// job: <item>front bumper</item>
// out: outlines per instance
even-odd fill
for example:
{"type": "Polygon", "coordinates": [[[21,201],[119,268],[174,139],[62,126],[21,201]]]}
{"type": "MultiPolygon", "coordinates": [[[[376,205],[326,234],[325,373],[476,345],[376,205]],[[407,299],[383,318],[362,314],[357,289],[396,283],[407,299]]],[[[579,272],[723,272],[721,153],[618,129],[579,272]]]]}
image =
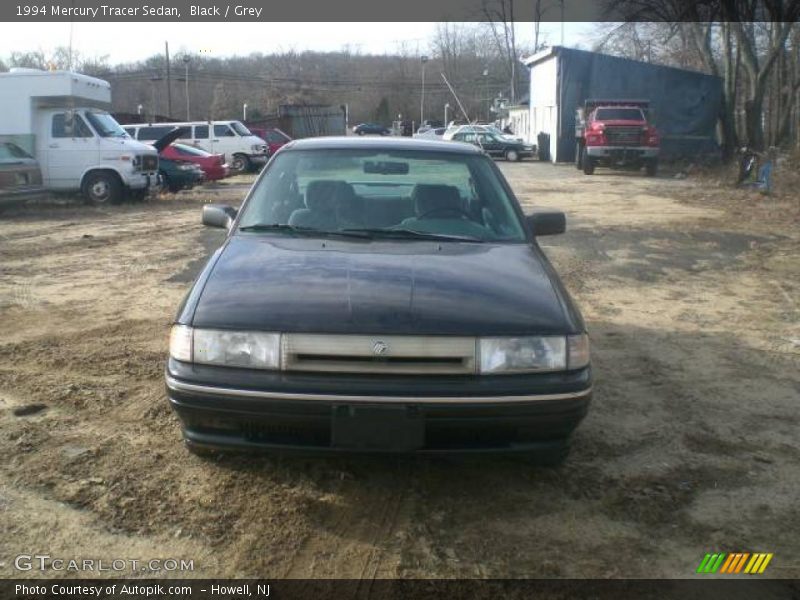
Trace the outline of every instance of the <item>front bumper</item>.
{"type": "Polygon", "coordinates": [[[597,159],[602,158],[615,160],[650,159],[657,158],[659,154],[659,147],[642,147],[638,146],[634,147],[612,146],[586,146],[585,151],[588,156],[597,159]]]}
{"type": "Polygon", "coordinates": [[[248,156],[251,163],[255,165],[265,165],[268,160],[267,154],[252,154],[248,156]]]}
{"type": "Polygon", "coordinates": [[[402,452],[425,453],[530,451],[562,444],[586,414],[592,395],[590,370],[522,376],[450,377],[381,378],[343,375],[329,376],[294,373],[254,373],[236,369],[191,365],[170,359],[165,380],[170,404],[182,422],[185,440],[193,445],[217,449],[290,450],[356,452],[402,452]]]}
{"type": "Polygon", "coordinates": [[[128,174],[125,183],[129,189],[135,190],[148,189],[157,187],[158,177],[158,172],[133,172],[135,173],[128,174]]]}

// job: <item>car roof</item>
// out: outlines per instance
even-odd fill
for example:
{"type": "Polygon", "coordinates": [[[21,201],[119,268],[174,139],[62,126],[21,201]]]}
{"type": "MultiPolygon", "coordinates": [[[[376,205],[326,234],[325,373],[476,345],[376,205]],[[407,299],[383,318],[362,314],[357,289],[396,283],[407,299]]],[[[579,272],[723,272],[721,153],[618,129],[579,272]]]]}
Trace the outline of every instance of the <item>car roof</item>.
{"type": "Polygon", "coordinates": [[[372,138],[352,137],[316,137],[294,140],[286,144],[281,151],[306,150],[362,149],[396,151],[417,151],[451,153],[472,155],[483,153],[473,145],[447,141],[439,141],[428,139],[422,140],[404,137],[376,137],[372,138]]]}

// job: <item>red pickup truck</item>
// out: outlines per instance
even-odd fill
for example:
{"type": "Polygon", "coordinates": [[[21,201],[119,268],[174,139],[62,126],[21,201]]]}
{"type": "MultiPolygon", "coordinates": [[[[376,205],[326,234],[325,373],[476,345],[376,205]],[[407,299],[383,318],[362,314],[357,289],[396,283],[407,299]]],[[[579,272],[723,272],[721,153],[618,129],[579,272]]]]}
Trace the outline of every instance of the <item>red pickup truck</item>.
{"type": "Polygon", "coordinates": [[[638,100],[587,100],[583,108],[577,109],[576,122],[576,166],[588,175],[593,174],[596,166],[640,168],[644,166],[648,177],[657,175],[660,140],[658,132],[655,127],[648,123],[647,117],[649,102],[638,100]]]}

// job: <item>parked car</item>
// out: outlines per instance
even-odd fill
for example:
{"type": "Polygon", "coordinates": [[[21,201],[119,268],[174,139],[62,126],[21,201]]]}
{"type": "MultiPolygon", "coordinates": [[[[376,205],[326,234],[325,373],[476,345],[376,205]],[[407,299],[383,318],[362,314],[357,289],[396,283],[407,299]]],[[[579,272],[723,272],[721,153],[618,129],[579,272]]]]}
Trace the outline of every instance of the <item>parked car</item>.
{"type": "Polygon", "coordinates": [[[42,175],[37,161],[29,154],[16,144],[11,142],[0,142],[0,209],[6,206],[17,204],[21,204],[30,200],[43,197],[46,191],[42,184],[42,175]]]}
{"type": "MultiPolygon", "coordinates": [[[[176,193],[184,189],[191,189],[202,182],[205,177],[203,169],[197,164],[188,160],[167,158],[159,156],[159,177],[161,181],[161,187],[172,193],[176,193]]],[[[180,128],[172,128],[174,129],[152,144],[160,154],[174,141],[179,138],[182,132],[180,128]]]]}
{"type": "Polygon", "coordinates": [[[391,130],[381,125],[373,123],[362,123],[357,125],[353,128],[353,132],[358,135],[362,135],[369,134],[386,136],[391,134],[391,130]]]}
{"type": "Polygon", "coordinates": [[[655,126],[648,121],[649,101],[621,100],[586,100],[583,106],[576,111],[576,126],[575,130],[576,144],[576,167],[583,170],[586,175],[593,175],[596,166],[639,169],[644,166],[646,175],[655,176],[658,171],[660,148],[660,136],[655,126]]]}
{"type": "Polygon", "coordinates": [[[126,125],[124,130],[136,140],[152,143],[177,127],[181,129],[180,141],[200,148],[208,152],[224,154],[233,172],[241,173],[259,168],[267,162],[267,143],[261,138],[255,135],[239,121],[233,120],[224,121],[206,121],[126,125]]]}
{"type": "Polygon", "coordinates": [[[203,223],[228,229],[227,237],[205,266],[179,310],[171,331],[166,377],[168,400],[179,416],[188,449],[198,452],[229,448],[352,451],[441,452],[522,451],[549,465],[565,458],[569,436],[586,414],[592,393],[589,341],[581,315],[537,242],[538,237],[565,231],[565,214],[548,208],[525,216],[507,181],[490,158],[468,144],[407,139],[306,138],[288,144],[271,160],[238,211],[230,206],[205,205],[203,223]]]}
{"type": "Polygon", "coordinates": [[[424,131],[420,130],[419,132],[412,137],[422,139],[428,139],[441,140],[443,135],[446,129],[442,127],[440,128],[432,129],[428,129],[424,131]]]}
{"type": "Polygon", "coordinates": [[[456,125],[448,127],[443,135],[443,139],[450,140],[458,133],[466,132],[471,133],[483,132],[484,133],[492,133],[501,138],[507,141],[524,143],[523,138],[505,133],[494,125],[478,124],[468,124],[466,125],[456,125]]]}
{"type": "Polygon", "coordinates": [[[477,146],[490,156],[495,157],[502,157],[509,161],[515,162],[527,157],[532,157],[535,151],[535,147],[516,141],[512,141],[501,137],[493,133],[487,132],[473,132],[465,130],[455,134],[452,138],[452,141],[469,143],[477,146]]]}
{"type": "Polygon", "coordinates": [[[287,134],[280,129],[276,128],[257,128],[251,127],[250,129],[253,133],[266,141],[268,149],[268,156],[270,156],[293,139],[287,134]]]}
{"type": "Polygon", "coordinates": [[[159,152],[160,159],[168,159],[193,163],[197,165],[203,170],[206,180],[213,181],[222,179],[229,176],[230,172],[230,167],[224,162],[224,155],[220,154],[212,154],[196,147],[178,143],[172,143],[159,152]]]}

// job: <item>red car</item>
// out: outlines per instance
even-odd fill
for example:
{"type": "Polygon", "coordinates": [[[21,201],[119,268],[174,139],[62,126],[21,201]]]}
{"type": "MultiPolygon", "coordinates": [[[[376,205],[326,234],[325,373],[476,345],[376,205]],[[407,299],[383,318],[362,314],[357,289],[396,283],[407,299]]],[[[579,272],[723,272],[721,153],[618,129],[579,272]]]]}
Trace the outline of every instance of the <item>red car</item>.
{"type": "Polygon", "coordinates": [[[194,163],[201,167],[205,174],[206,180],[219,180],[227,177],[230,173],[229,167],[224,161],[224,155],[220,154],[212,154],[198,148],[189,145],[176,143],[167,146],[160,152],[160,156],[172,160],[190,162],[194,163]]]}
{"type": "Polygon", "coordinates": [[[255,135],[265,140],[268,147],[268,155],[271,156],[284,145],[293,139],[288,134],[277,128],[269,128],[249,127],[250,131],[255,135]]]}

